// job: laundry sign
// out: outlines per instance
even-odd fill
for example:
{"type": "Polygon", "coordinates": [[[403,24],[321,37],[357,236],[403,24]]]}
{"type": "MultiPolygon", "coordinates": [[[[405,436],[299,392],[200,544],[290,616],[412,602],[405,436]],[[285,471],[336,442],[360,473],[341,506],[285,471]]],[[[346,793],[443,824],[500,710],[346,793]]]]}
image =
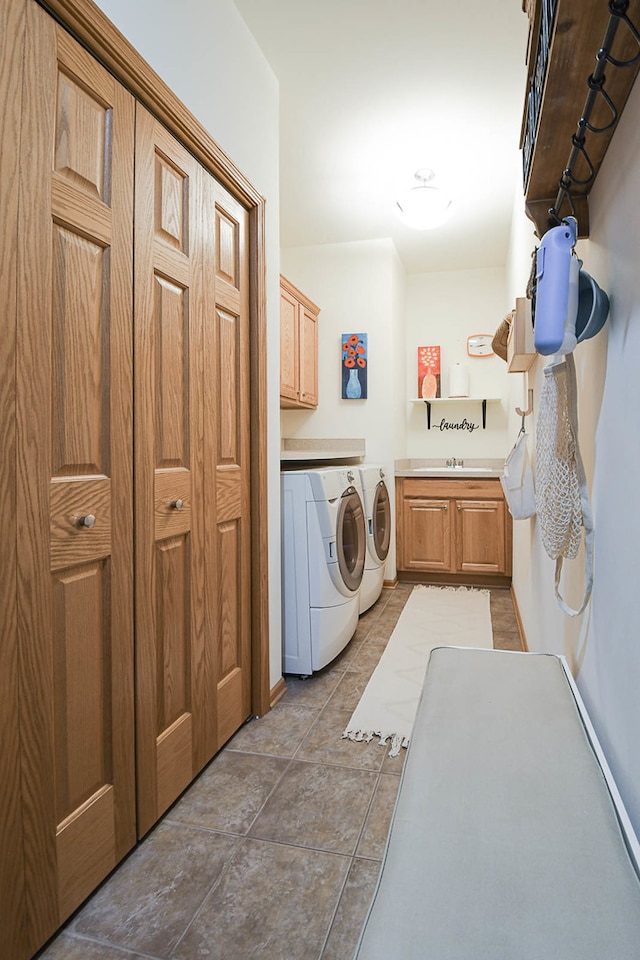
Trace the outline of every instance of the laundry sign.
{"type": "Polygon", "coordinates": [[[444,418],[442,418],[439,424],[434,424],[434,427],[443,432],[451,430],[456,431],[460,431],[472,433],[479,428],[479,424],[477,424],[464,418],[458,421],[448,421],[444,418]]]}

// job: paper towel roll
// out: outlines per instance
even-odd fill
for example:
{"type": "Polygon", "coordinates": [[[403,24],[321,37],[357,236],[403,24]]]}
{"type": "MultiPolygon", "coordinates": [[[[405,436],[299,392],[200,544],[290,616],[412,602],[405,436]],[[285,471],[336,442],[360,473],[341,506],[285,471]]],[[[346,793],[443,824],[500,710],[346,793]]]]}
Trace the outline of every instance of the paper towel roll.
{"type": "Polygon", "coordinates": [[[449,397],[469,397],[469,373],[467,364],[456,363],[451,366],[449,372],[449,397]]]}

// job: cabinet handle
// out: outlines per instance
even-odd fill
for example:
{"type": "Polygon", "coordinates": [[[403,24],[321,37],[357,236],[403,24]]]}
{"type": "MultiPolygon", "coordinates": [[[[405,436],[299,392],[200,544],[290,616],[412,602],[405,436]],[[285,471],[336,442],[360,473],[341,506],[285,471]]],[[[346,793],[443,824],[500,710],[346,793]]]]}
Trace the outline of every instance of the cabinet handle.
{"type": "Polygon", "coordinates": [[[170,502],[170,509],[174,509],[179,511],[183,509],[184,504],[182,499],[177,499],[170,502]]]}
{"type": "Polygon", "coordinates": [[[447,511],[448,511],[448,503],[445,503],[444,506],[444,510],[447,511]]]}
{"type": "Polygon", "coordinates": [[[90,514],[75,518],[78,526],[83,527],[91,528],[95,525],[96,521],[95,515],[90,514]]]}
{"type": "Polygon", "coordinates": [[[462,508],[461,509],[461,505],[459,502],[457,505],[457,509],[459,512],[462,508]]]}

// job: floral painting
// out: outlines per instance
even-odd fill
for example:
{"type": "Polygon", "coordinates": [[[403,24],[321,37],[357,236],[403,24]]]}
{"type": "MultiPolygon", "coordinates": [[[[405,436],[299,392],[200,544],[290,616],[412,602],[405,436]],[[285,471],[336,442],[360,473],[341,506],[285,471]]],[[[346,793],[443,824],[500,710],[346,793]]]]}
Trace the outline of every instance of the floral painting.
{"type": "Polygon", "coordinates": [[[440,397],[441,382],[440,371],[440,346],[419,346],[418,351],[418,397],[424,399],[431,399],[440,397]]]}
{"type": "Polygon", "coordinates": [[[367,367],[368,363],[367,350],[367,333],[362,333],[342,334],[342,348],[341,352],[342,372],[342,399],[367,399],[367,367]]]}

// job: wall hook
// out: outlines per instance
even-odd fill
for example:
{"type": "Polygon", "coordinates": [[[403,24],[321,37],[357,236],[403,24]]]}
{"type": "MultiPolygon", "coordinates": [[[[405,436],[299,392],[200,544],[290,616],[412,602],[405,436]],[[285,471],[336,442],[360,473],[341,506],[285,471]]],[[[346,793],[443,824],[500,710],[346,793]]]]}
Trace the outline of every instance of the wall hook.
{"type": "Polygon", "coordinates": [[[526,416],[530,415],[533,411],[533,389],[529,387],[528,392],[528,405],[526,410],[524,411],[519,407],[515,407],[515,411],[522,419],[522,424],[521,428],[524,432],[524,421],[526,416]]]}
{"type": "Polygon", "coordinates": [[[590,123],[587,119],[581,118],[584,119],[584,126],[590,131],[594,133],[602,133],[606,132],[614,126],[618,119],[618,110],[610,97],[604,88],[605,78],[603,74],[597,82],[591,74],[587,81],[588,87],[596,93],[601,95],[608,107],[611,113],[611,120],[606,126],[596,127],[590,123]]]}
{"type": "MultiPolygon", "coordinates": [[[[626,14],[628,7],[628,3],[618,2],[615,0],[610,0],[609,9],[611,16],[623,21],[640,47],[640,33],[626,14]]],[[[624,61],[618,60],[611,56],[610,52],[605,49],[601,49],[597,55],[597,59],[604,59],[617,67],[633,66],[640,58],[640,51],[631,59],[624,61]]]]}

